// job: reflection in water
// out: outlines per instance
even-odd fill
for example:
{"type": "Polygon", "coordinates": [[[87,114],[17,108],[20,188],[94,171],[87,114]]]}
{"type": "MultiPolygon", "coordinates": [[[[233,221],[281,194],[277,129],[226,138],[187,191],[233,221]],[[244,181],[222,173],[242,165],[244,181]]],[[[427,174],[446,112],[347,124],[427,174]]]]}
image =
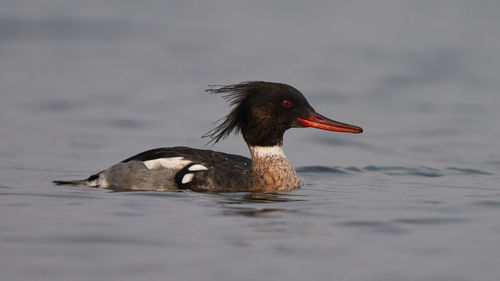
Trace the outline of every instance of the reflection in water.
{"type": "Polygon", "coordinates": [[[307,201],[304,199],[299,199],[305,196],[299,195],[295,195],[291,193],[260,193],[256,192],[254,193],[250,192],[246,193],[213,193],[222,196],[218,202],[224,204],[235,204],[258,203],[275,203],[284,202],[307,201]]]}
{"type": "Polygon", "coordinates": [[[306,201],[305,199],[300,199],[301,195],[296,195],[289,193],[253,193],[218,193],[219,196],[218,203],[222,205],[223,209],[223,215],[255,217],[266,215],[271,213],[288,212],[291,210],[287,208],[270,207],[272,208],[253,207],[256,204],[267,204],[306,201]],[[248,204],[252,206],[240,206],[236,207],[233,205],[243,205],[248,204]]]}
{"type": "Polygon", "coordinates": [[[226,207],[223,211],[223,215],[237,216],[256,217],[272,213],[286,212],[288,211],[287,209],[279,208],[263,208],[241,207],[226,207]]]}
{"type": "Polygon", "coordinates": [[[131,195],[143,196],[158,197],[163,197],[182,198],[188,198],[191,191],[187,190],[180,190],[158,191],[139,191],[127,189],[122,189],[116,188],[118,189],[110,189],[110,192],[119,193],[127,193],[131,195]]]}
{"type": "Polygon", "coordinates": [[[203,192],[195,192],[188,190],[171,190],[163,192],[161,191],[137,191],[117,188],[109,191],[113,193],[126,193],[130,196],[166,197],[173,198],[193,198],[193,196],[202,195],[206,195],[213,198],[216,204],[222,207],[224,215],[238,215],[252,217],[259,216],[265,214],[290,211],[286,208],[270,207],[271,208],[254,207],[255,204],[267,204],[293,202],[306,201],[308,200],[303,199],[304,195],[299,195],[291,193],[269,193],[235,192],[237,193],[209,191],[203,192]],[[236,207],[233,205],[250,205],[248,206],[240,206],[236,207]]]}

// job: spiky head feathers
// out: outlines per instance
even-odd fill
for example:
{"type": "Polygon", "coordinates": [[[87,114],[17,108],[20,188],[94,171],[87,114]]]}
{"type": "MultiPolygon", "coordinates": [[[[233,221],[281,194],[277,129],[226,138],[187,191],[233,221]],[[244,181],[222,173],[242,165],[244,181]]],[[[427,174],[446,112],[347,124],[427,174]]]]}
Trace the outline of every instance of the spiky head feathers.
{"type": "Polygon", "coordinates": [[[210,139],[209,143],[215,143],[225,138],[234,131],[236,133],[241,131],[246,142],[252,145],[262,145],[267,146],[281,144],[284,131],[291,127],[298,126],[295,116],[306,109],[311,108],[302,94],[297,90],[289,85],[278,83],[259,81],[251,81],[233,85],[219,87],[215,86],[205,91],[212,94],[223,94],[223,98],[230,103],[233,108],[231,112],[219,121],[219,125],[202,136],[210,139]]]}

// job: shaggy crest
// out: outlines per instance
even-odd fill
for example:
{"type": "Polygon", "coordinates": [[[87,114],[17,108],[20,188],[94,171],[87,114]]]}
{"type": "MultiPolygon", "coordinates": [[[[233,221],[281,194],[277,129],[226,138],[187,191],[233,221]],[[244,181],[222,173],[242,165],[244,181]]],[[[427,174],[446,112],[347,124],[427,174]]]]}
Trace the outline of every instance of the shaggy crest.
{"type": "Polygon", "coordinates": [[[241,109],[245,99],[251,94],[255,93],[263,89],[270,89],[277,90],[288,85],[277,83],[258,81],[249,81],[226,86],[214,85],[209,86],[210,88],[204,91],[213,94],[223,94],[223,99],[229,102],[230,106],[235,106],[230,113],[216,122],[216,124],[219,123],[219,125],[206,133],[201,137],[210,139],[207,144],[214,144],[221,140],[226,138],[234,131],[236,135],[240,131],[239,120],[241,109]]]}

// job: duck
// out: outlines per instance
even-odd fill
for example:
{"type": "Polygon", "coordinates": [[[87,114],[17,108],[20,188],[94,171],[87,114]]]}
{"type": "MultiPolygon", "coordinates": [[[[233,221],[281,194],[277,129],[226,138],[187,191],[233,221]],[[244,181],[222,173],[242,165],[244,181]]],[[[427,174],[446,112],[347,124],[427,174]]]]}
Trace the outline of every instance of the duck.
{"type": "Polygon", "coordinates": [[[248,81],[226,86],[213,86],[205,91],[211,94],[220,94],[231,106],[231,112],[221,119],[217,126],[201,137],[210,139],[208,143],[216,143],[226,138],[232,133],[240,133],[248,146],[251,158],[217,151],[180,146],[151,149],[128,158],[83,180],[57,180],[52,182],[58,185],[79,185],[116,190],[157,191],[181,190],[235,192],[277,192],[288,191],[300,188],[303,184],[294,168],[285,155],[283,149],[283,138],[285,131],[291,128],[302,128],[307,127],[330,131],[358,134],[364,132],[361,127],[335,121],[317,113],[300,91],[289,85],[281,83],[261,81],[248,81]]]}

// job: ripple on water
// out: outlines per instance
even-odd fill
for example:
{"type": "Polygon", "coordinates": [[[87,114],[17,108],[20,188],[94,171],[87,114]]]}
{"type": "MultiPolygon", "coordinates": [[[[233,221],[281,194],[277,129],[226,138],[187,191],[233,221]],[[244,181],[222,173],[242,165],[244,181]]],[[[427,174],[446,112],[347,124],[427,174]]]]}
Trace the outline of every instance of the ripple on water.
{"type": "Polygon", "coordinates": [[[370,165],[362,168],[354,167],[322,166],[303,166],[296,169],[297,172],[303,174],[314,173],[337,174],[341,174],[364,173],[368,172],[373,173],[381,173],[392,176],[419,176],[432,178],[453,175],[493,175],[492,173],[477,169],[468,168],[448,167],[441,169],[423,166],[406,167],[404,166],[384,166],[370,165]]]}
{"type": "Polygon", "coordinates": [[[410,175],[414,176],[433,177],[440,177],[444,175],[443,172],[437,169],[423,166],[412,167],[392,166],[378,166],[371,165],[362,169],[366,171],[378,172],[382,172],[388,175],[399,175],[406,176],[410,175]]]}
{"type": "Polygon", "coordinates": [[[455,223],[459,223],[467,221],[466,219],[459,218],[455,218],[451,217],[453,218],[413,218],[397,219],[396,222],[405,224],[416,225],[445,225],[455,223]]]}
{"type": "Polygon", "coordinates": [[[478,205],[486,207],[499,208],[500,208],[500,201],[488,200],[484,200],[486,201],[481,201],[477,202],[478,205]]]}
{"type": "Polygon", "coordinates": [[[85,244],[110,244],[131,245],[154,246],[165,246],[165,242],[131,237],[110,236],[106,235],[82,235],[78,236],[72,235],[74,236],[66,236],[54,237],[49,240],[59,243],[67,243],[74,244],[72,243],[85,244]]]}
{"type": "Polygon", "coordinates": [[[348,227],[362,228],[370,231],[389,234],[403,234],[408,232],[407,230],[399,226],[392,222],[371,221],[359,220],[354,220],[352,221],[348,221],[337,223],[337,225],[348,227]]]}
{"type": "Polygon", "coordinates": [[[464,168],[451,167],[447,167],[446,169],[452,171],[458,172],[459,174],[470,175],[492,175],[492,173],[476,169],[464,168]]]}
{"type": "Polygon", "coordinates": [[[69,199],[79,199],[83,198],[92,199],[97,198],[91,194],[87,193],[78,192],[66,193],[34,193],[12,192],[2,192],[1,191],[0,196],[23,196],[27,197],[40,198],[40,197],[45,198],[69,199]]]}
{"type": "Polygon", "coordinates": [[[324,166],[304,166],[303,167],[299,167],[295,170],[298,172],[301,173],[332,173],[343,174],[347,174],[349,173],[341,168],[324,166]]]}

